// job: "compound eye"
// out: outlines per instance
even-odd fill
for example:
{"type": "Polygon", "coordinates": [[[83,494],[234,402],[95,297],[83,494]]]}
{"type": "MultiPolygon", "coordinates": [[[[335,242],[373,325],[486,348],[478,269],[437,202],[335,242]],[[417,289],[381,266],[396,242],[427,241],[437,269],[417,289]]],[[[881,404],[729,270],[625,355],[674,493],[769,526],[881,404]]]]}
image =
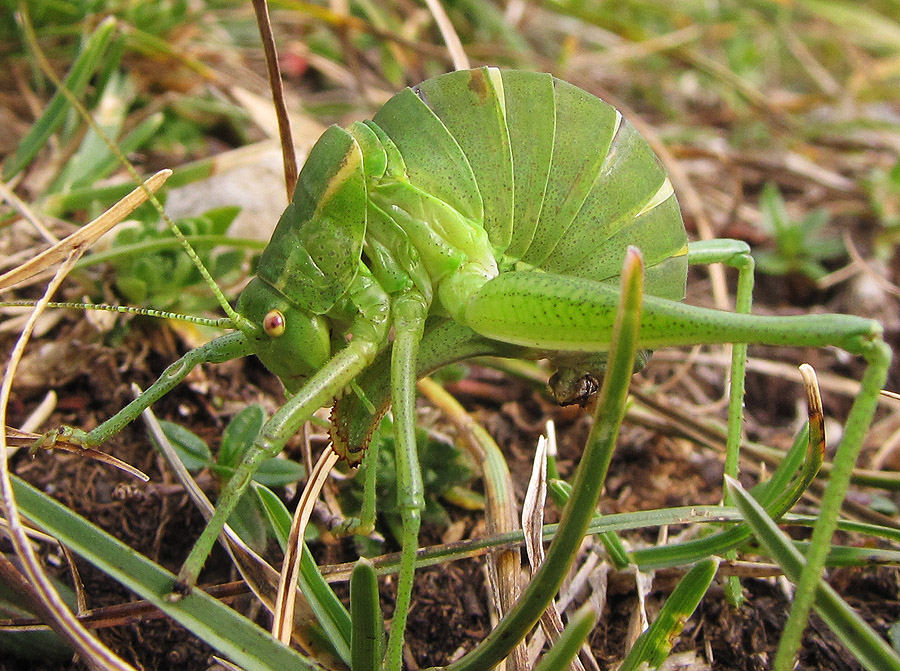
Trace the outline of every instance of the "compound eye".
{"type": "Polygon", "coordinates": [[[275,338],[284,334],[286,326],[284,315],[278,310],[270,310],[265,316],[262,323],[264,331],[269,337],[275,338]]]}

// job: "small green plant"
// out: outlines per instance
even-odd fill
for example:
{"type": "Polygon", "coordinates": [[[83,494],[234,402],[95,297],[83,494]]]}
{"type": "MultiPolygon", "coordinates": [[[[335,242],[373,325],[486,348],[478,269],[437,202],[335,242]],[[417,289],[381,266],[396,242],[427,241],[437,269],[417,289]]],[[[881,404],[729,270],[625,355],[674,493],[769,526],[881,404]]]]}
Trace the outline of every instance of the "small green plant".
{"type": "Polygon", "coordinates": [[[810,212],[800,220],[791,219],[786,209],[784,200],[776,185],[768,182],[763,189],[760,199],[760,206],[763,227],[773,237],[775,249],[754,252],[757,270],[770,275],[781,275],[800,274],[815,282],[829,273],[822,262],[843,257],[846,252],[842,240],[822,237],[822,231],[828,222],[829,214],[825,209],[817,209],[810,212]]]}
{"type": "MultiPolygon", "coordinates": [[[[108,260],[115,270],[115,286],[125,302],[134,305],[151,305],[188,314],[194,314],[215,308],[215,301],[211,300],[196,266],[182,254],[172,230],[142,224],[120,230],[114,241],[108,260]]],[[[223,207],[210,210],[203,215],[179,220],[178,224],[183,233],[192,239],[199,256],[214,278],[221,284],[227,285],[239,279],[246,254],[244,250],[215,247],[214,244],[224,236],[241,208],[235,207],[223,207]]]]}
{"type": "Polygon", "coordinates": [[[882,227],[894,234],[900,229],[900,159],[889,169],[878,168],[873,170],[865,184],[871,207],[882,227]]]}
{"type": "MultiPolygon", "coordinates": [[[[446,441],[438,440],[421,427],[417,427],[416,440],[425,491],[425,506],[422,517],[425,523],[448,524],[449,516],[441,501],[456,494],[459,490],[469,484],[475,476],[464,452],[446,441]]],[[[397,474],[393,420],[387,415],[381,422],[373,437],[370,449],[376,450],[377,460],[365,460],[360,469],[376,468],[376,509],[381,521],[398,541],[402,536],[401,510],[397,500],[397,474]]],[[[365,472],[358,477],[346,481],[342,496],[348,510],[357,510],[362,506],[365,472]]]]}

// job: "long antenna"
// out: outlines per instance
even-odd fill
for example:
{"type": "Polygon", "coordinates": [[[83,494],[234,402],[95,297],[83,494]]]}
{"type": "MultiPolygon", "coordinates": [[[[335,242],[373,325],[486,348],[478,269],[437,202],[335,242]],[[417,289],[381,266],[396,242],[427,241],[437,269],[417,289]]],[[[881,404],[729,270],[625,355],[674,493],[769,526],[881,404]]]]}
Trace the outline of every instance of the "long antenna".
{"type": "MultiPolygon", "coordinates": [[[[165,319],[171,319],[193,324],[218,328],[234,328],[230,318],[206,318],[150,308],[105,304],[72,302],[51,302],[44,304],[48,308],[91,310],[103,311],[165,319]]],[[[11,307],[28,307],[33,308],[35,304],[33,301],[21,300],[14,301],[0,301],[0,308],[11,307]]]]}
{"type": "MultiPolygon", "coordinates": [[[[20,1],[17,15],[27,42],[33,53],[41,70],[64,96],[95,133],[104,143],[125,168],[134,181],[139,185],[143,185],[143,179],[118,146],[113,143],[99,127],[93,117],[80,101],[63,83],[56,75],[40,47],[29,16],[26,3],[20,1]]],[[[181,242],[183,248],[209,286],[220,305],[234,326],[242,331],[254,331],[257,327],[233,309],[201,260],[178,227],[167,214],[158,199],[148,190],[148,198],[177,239],[181,242]]],[[[115,18],[109,17],[102,23],[115,22],[115,18]]]]}

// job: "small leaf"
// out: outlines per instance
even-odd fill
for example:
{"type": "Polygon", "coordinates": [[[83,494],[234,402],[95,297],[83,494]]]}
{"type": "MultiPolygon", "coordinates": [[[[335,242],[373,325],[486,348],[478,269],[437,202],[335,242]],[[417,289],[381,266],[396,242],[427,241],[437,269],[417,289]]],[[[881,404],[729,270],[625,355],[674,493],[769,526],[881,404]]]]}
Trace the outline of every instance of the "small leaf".
{"type": "Polygon", "coordinates": [[[900,652],[900,622],[896,622],[890,626],[887,632],[888,638],[892,646],[896,651],[900,652]]]}
{"type": "Polygon", "coordinates": [[[131,225],[127,225],[122,227],[116,235],[112,246],[122,246],[134,244],[140,241],[142,236],[141,230],[139,227],[131,225]]]}
{"type": "Polygon", "coordinates": [[[190,471],[198,471],[212,464],[213,460],[211,450],[198,436],[181,426],[165,420],[159,420],[164,433],[172,444],[186,468],[190,471]]]}
{"type": "MultiPolygon", "coordinates": [[[[254,483],[252,487],[255,492],[270,525],[283,552],[286,548],[292,519],[289,511],[279,497],[266,486],[254,483]]],[[[311,524],[308,529],[313,528],[311,524]]]]}
{"type": "Polygon", "coordinates": [[[246,256],[244,250],[233,250],[226,251],[216,255],[213,260],[213,266],[212,271],[215,277],[225,282],[230,281],[229,275],[233,274],[241,270],[246,256]]]}
{"type": "Polygon", "coordinates": [[[238,206],[224,206],[222,207],[214,208],[207,211],[203,214],[203,218],[209,222],[210,228],[209,233],[216,235],[224,235],[242,209],[238,206]]]}
{"type": "Polygon", "coordinates": [[[265,413],[261,406],[255,404],[247,407],[233,418],[225,429],[218,455],[217,462],[220,466],[233,468],[237,466],[245,452],[250,448],[258,436],[266,419],[265,413]]]}
{"type": "Polygon", "coordinates": [[[767,183],[764,187],[760,196],[761,222],[765,230],[771,234],[777,237],[781,231],[785,228],[788,218],[783,198],[777,187],[772,183],[767,183]]]}
{"type": "Polygon", "coordinates": [[[262,462],[253,479],[261,484],[271,487],[278,487],[299,481],[305,477],[306,473],[304,466],[300,463],[287,459],[277,458],[273,458],[262,462]]]}
{"type": "Polygon", "coordinates": [[[133,276],[119,276],[115,282],[117,290],[126,298],[128,303],[139,304],[143,304],[147,296],[147,286],[145,282],[133,276]]]}
{"type": "Polygon", "coordinates": [[[244,542],[248,544],[255,552],[260,553],[264,551],[267,543],[267,526],[256,496],[245,494],[239,501],[229,518],[228,523],[244,542]]]}

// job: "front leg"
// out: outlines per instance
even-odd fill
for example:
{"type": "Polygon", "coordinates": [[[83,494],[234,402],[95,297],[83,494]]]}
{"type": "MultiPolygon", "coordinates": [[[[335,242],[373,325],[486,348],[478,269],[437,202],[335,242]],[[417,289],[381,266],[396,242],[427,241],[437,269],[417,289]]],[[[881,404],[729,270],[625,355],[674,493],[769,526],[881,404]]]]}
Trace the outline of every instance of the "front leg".
{"type": "Polygon", "coordinates": [[[261,462],[278,454],[287,441],[316,410],[326,405],[342,390],[371,362],[377,350],[374,344],[362,339],[356,339],[339,352],[320,370],[266,422],[260,435],[248,451],[232,476],[225,485],[218,499],[215,512],[189,554],[179,573],[174,589],[174,598],[188,594],[196,583],[198,576],[215,542],[240,499],[244,494],[261,462]]]}
{"type": "Polygon", "coordinates": [[[65,443],[84,448],[95,448],[108,440],[137,418],[146,409],[169,392],[177,385],[197,366],[204,363],[219,363],[249,355],[252,351],[250,344],[242,333],[236,332],[215,339],[188,352],[178,360],[169,366],[155,382],[121,410],[90,432],[67,426],[63,426],[43,434],[32,447],[32,451],[53,447],[56,443],[65,443]]]}
{"type": "MultiPolygon", "coordinates": [[[[278,454],[287,442],[313,414],[317,409],[331,404],[373,360],[386,341],[389,326],[390,298],[367,273],[360,272],[346,292],[347,301],[355,311],[355,319],[345,334],[349,343],[309,378],[265,424],[262,431],[222,490],[214,513],[181,569],[174,587],[175,598],[190,592],[215,542],[262,461],[278,454]]],[[[294,352],[286,351],[283,356],[292,356],[294,352]]]]}

